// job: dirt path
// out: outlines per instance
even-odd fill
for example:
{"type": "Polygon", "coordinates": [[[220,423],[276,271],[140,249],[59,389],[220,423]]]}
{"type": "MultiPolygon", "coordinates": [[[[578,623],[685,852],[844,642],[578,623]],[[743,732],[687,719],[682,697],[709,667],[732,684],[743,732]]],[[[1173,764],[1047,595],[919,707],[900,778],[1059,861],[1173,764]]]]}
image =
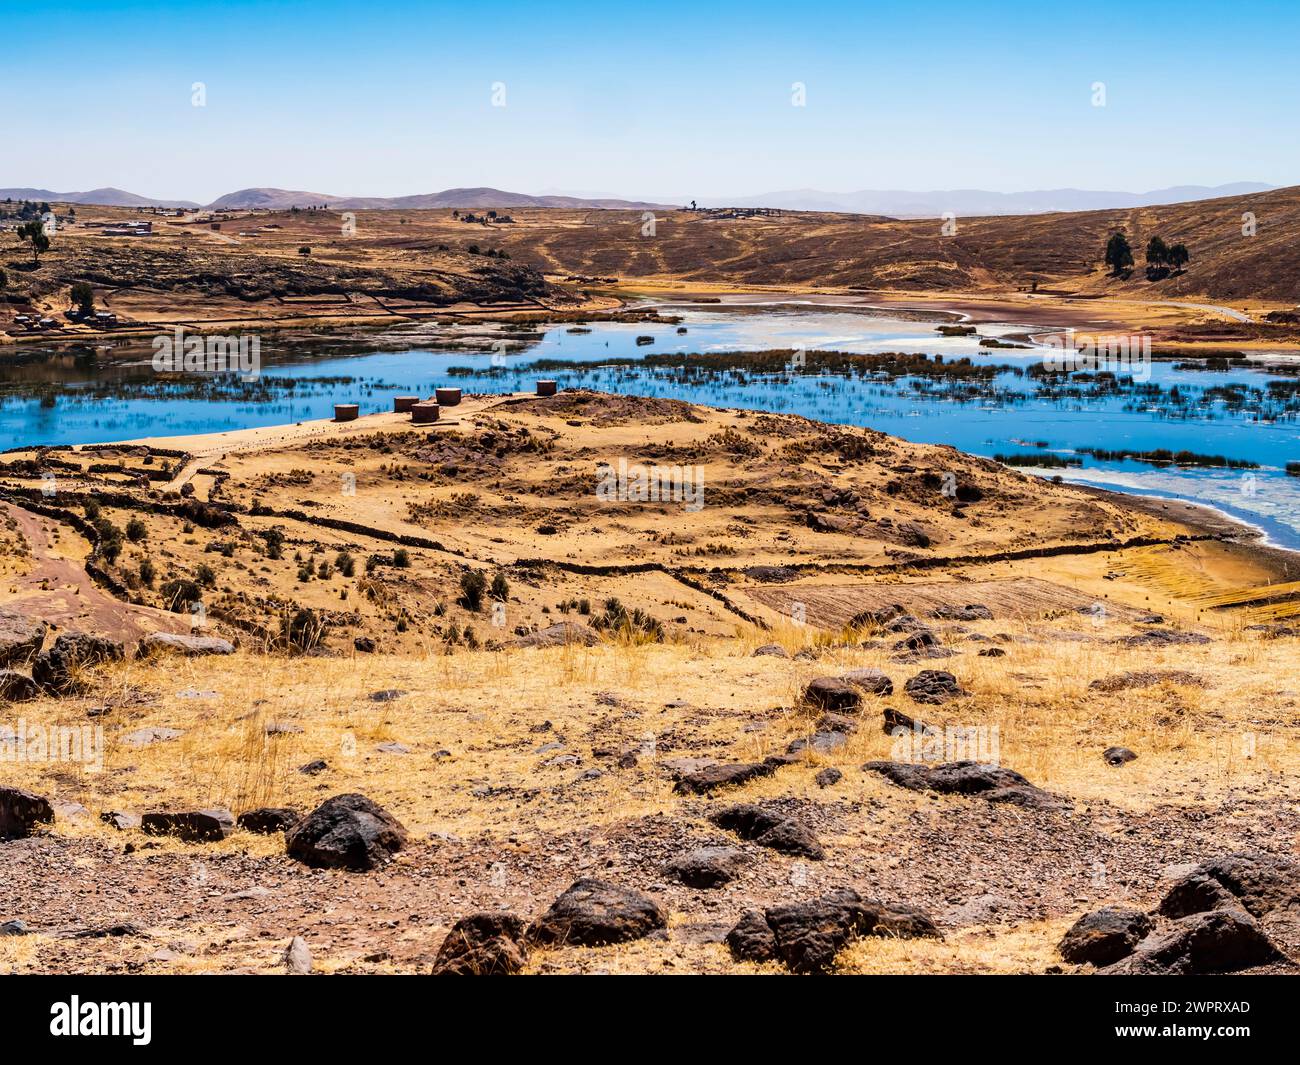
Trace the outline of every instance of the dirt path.
{"type": "Polygon", "coordinates": [[[51,519],[34,514],[10,503],[0,503],[0,507],[12,517],[28,543],[33,564],[29,573],[9,579],[5,607],[31,617],[44,620],[61,629],[87,631],[127,643],[135,642],[142,636],[155,631],[187,632],[186,618],[158,609],[124,603],[97,585],[87,573],[82,562],[69,551],[69,540],[82,545],[75,533],[51,519]]]}

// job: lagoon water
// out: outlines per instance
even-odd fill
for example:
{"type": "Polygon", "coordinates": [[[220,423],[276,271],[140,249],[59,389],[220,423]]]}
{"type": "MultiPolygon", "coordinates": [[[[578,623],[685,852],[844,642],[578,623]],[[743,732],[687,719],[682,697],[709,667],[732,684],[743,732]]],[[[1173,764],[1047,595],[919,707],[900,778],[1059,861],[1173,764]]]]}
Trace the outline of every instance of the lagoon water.
{"type": "MultiPolygon", "coordinates": [[[[873,427],[914,441],[947,444],[983,456],[1021,452],[1069,457],[1080,447],[1185,450],[1259,463],[1256,470],[1191,469],[1082,457],[1083,466],[1041,471],[1104,487],[1204,502],[1259,526],[1279,545],[1300,548],[1300,478],[1287,476],[1284,464],[1300,460],[1300,365],[1293,374],[1259,363],[1215,372],[1156,361],[1146,383],[1100,386],[1085,376],[1063,390],[1025,372],[1044,357],[1044,350],[980,349],[977,337],[940,337],[934,323],[873,316],[856,309],[780,302],[750,306],[660,305],[663,313],[683,316],[684,336],[672,325],[592,323],[584,334],[553,325],[523,351],[496,358],[486,344],[483,351],[375,350],[318,342],[291,345],[264,340],[261,377],[253,386],[222,378],[166,384],[153,373],[146,350],[134,360],[25,349],[0,365],[0,448],[107,441],[226,430],[328,417],[335,402],[360,402],[362,414],[390,409],[393,393],[430,394],[436,385],[454,383],[472,392],[507,392],[530,388],[538,376],[554,377],[564,385],[682,399],[718,406],[766,410],[873,427]],[[722,372],[600,363],[657,354],[801,348],[861,353],[894,352],[963,357],[1006,369],[981,383],[954,377],[722,372]],[[582,365],[536,369],[540,360],[561,360],[582,365]],[[655,343],[639,346],[636,337],[649,335],[655,343]]],[[[979,327],[982,336],[1004,336],[1036,327],[1024,322],[979,327]]]]}

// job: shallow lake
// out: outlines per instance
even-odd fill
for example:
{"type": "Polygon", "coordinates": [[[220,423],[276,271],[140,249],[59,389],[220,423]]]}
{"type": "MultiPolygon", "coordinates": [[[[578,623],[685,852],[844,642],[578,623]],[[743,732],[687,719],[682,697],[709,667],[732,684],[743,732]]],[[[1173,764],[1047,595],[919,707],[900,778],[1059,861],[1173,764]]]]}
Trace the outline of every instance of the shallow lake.
{"type": "MultiPolygon", "coordinates": [[[[132,360],[52,350],[9,349],[0,370],[0,447],[80,443],[218,431],[328,417],[335,402],[359,402],[363,413],[390,409],[393,393],[428,395],[436,385],[454,383],[473,393],[530,390],[538,376],[554,377],[563,385],[683,399],[719,406],[767,410],[873,427],[914,441],[948,444],[979,455],[1034,454],[1083,463],[1039,472],[1125,491],[1205,502],[1260,526],[1279,545],[1300,548],[1300,478],[1287,476],[1284,464],[1300,460],[1300,382],[1295,374],[1253,363],[1210,370],[1157,361],[1138,382],[1088,375],[1046,379],[1032,372],[1044,349],[980,349],[977,337],[944,337],[932,322],[873,316],[849,307],[773,302],[739,306],[659,304],[660,312],[683,317],[679,325],[612,323],[547,327],[519,350],[442,351],[419,346],[391,352],[320,341],[289,343],[268,337],[261,346],[261,376],[249,384],[228,376],[164,380],[152,371],[147,344],[132,360]],[[800,348],[813,351],[926,353],[997,369],[978,377],[940,373],[776,372],[601,362],[669,355],[800,348]],[[1190,468],[1079,455],[1079,448],[1187,451],[1258,464],[1258,469],[1190,468]]],[[[981,337],[1020,334],[1041,327],[1041,322],[979,326],[981,337]]]]}

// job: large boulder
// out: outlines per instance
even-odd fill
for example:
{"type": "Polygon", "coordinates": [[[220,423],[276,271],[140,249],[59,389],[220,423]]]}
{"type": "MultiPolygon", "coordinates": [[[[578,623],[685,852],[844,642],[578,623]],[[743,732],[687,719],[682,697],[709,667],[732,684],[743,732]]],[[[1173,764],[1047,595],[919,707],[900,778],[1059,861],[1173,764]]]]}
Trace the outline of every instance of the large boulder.
{"type": "Polygon", "coordinates": [[[1110,965],[1131,954],[1141,940],[1149,934],[1153,927],[1153,920],[1143,911],[1130,908],[1107,906],[1083,915],[1067,932],[1058,946],[1058,950],[1064,960],[1075,964],[1090,963],[1096,966],[1110,965]]]}
{"type": "Polygon", "coordinates": [[[52,824],[54,820],[54,810],[49,800],[17,787],[0,787],[0,841],[29,837],[39,824],[52,824]]]}
{"type": "Polygon", "coordinates": [[[222,840],[232,833],[235,826],[233,817],[229,810],[217,808],[186,811],[159,811],[144,813],[141,819],[141,828],[148,835],[171,835],[188,842],[214,842],[222,840]]]}
{"type": "Polygon", "coordinates": [[[44,690],[55,695],[71,694],[83,688],[82,671],[104,662],[119,660],[125,656],[122,644],[106,638],[84,633],[67,633],[58,637],[52,647],[35,657],[32,667],[33,680],[44,690]]]}
{"type": "Polygon", "coordinates": [[[894,687],[891,678],[882,671],[875,668],[860,668],[845,672],[839,679],[866,693],[879,696],[887,696],[893,693],[894,687]]]}
{"type": "Polygon", "coordinates": [[[727,933],[726,942],[733,956],[738,960],[746,960],[756,962],[764,962],[772,960],[776,957],[776,942],[775,935],[763,912],[756,909],[748,909],[743,912],[739,922],[727,933]]]}
{"type": "Polygon", "coordinates": [[[1198,866],[1171,889],[1160,904],[1159,911],[1162,916],[1177,918],[1218,909],[1241,908],[1258,921],[1263,931],[1279,946],[1294,958],[1300,958],[1300,864],[1289,858],[1260,852],[1241,852],[1210,860],[1198,866]]]}
{"type": "Polygon", "coordinates": [[[9,669],[0,669],[0,698],[12,702],[25,701],[35,698],[40,692],[39,687],[31,677],[18,671],[9,669]]]}
{"type": "Polygon", "coordinates": [[[804,689],[803,700],[808,705],[821,710],[836,712],[856,712],[860,707],[862,698],[860,689],[847,681],[836,677],[819,677],[811,681],[804,689]]]}
{"type": "Polygon", "coordinates": [[[812,829],[796,819],[778,811],[753,804],[739,804],[724,809],[712,815],[710,819],[716,826],[757,844],[791,856],[819,860],[824,857],[824,850],[812,829]]]}
{"type": "Polygon", "coordinates": [[[1237,971],[1279,960],[1280,954],[1254,918],[1240,908],[1227,907],[1179,918],[1167,932],[1148,937],[1132,955],[1100,971],[1109,974],[1155,974],[1194,975],[1237,971]]]}
{"type": "Polygon", "coordinates": [[[42,645],[49,626],[45,621],[35,620],[10,610],[0,610],[0,668],[27,664],[36,656],[42,645]]]}
{"type": "Polygon", "coordinates": [[[863,772],[875,772],[901,787],[919,791],[932,791],[944,794],[978,795],[992,802],[999,802],[1035,808],[1052,809],[1065,805],[1059,798],[1033,785],[1016,771],[996,765],[965,761],[934,764],[887,761],[872,761],[862,765],[863,772]]]}
{"type": "Polygon", "coordinates": [[[156,632],[143,637],[139,642],[136,654],[141,658],[156,654],[170,653],[190,657],[210,655],[225,655],[234,654],[235,646],[228,641],[217,637],[156,632]]]}
{"type": "MultiPolygon", "coordinates": [[[[868,936],[906,939],[939,936],[938,928],[928,914],[915,907],[865,898],[852,889],[840,889],[816,899],[769,908],[763,916],[772,934],[770,952],[797,973],[824,972],[831,968],[839,951],[852,940],[868,936]]],[[[753,911],[748,911],[728,936],[728,942],[735,956],[760,961],[770,943],[762,933],[753,911]]]]}
{"type": "Polygon", "coordinates": [[[526,925],[521,918],[509,913],[476,913],[458,920],[444,940],[435,959],[432,970],[433,975],[512,975],[522,971],[527,958],[526,925]]]}
{"type": "Polygon", "coordinates": [[[718,788],[736,786],[757,778],[770,775],[782,764],[781,760],[773,758],[760,763],[715,764],[678,776],[673,790],[679,794],[707,794],[718,788]]]}
{"type": "Polygon", "coordinates": [[[540,944],[600,946],[638,939],[657,929],[666,928],[667,914],[654,900],[637,891],[594,878],[583,878],[571,885],[534,924],[529,933],[530,940],[540,944]]]}
{"type": "Polygon", "coordinates": [[[960,686],[952,673],[940,670],[923,670],[906,682],[904,687],[907,694],[916,702],[931,705],[941,704],[953,698],[967,694],[960,686]]]}
{"type": "Polygon", "coordinates": [[[731,847],[699,847],[673,859],[664,868],[665,875],[688,886],[700,889],[720,888],[738,877],[745,862],[744,851],[731,847]]]}
{"type": "Polygon", "coordinates": [[[386,810],[363,795],[352,793],[337,796],[327,800],[295,825],[286,835],[286,852],[291,857],[313,867],[347,869],[353,871],[367,871],[382,865],[404,846],[407,836],[405,828],[386,810]]]}

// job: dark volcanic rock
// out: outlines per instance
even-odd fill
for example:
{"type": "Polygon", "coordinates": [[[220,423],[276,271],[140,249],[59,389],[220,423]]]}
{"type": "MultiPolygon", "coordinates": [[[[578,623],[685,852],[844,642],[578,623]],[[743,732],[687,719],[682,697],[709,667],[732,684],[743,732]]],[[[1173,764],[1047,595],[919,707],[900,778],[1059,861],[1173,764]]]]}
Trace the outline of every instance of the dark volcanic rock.
{"type": "Polygon", "coordinates": [[[840,889],[818,899],[767,909],[765,916],[774,934],[776,955],[794,972],[823,972],[831,968],[840,949],[853,939],[865,936],[900,938],[936,937],[939,933],[932,919],[921,910],[907,905],[885,903],[864,898],[851,889],[840,889]]]}
{"type": "Polygon", "coordinates": [[[191,811],[158,811],[145,813],[141,819],[141,827],[147,835],[173,835],[187,842],[218,842],[230,835],[234,828],[234,819],[228,810],[215,808],[191,811]]]}
{"type": "Polygon", "coordinates": [[[1018,773],[1004,767],[967,761],[934,764],[885,761],[872,761],[861,766],[863,771],[877,773],[899,786],[912,790],[925,790],[948,794],[978,795],[992,802],[1003,802],[1035,808],[1052,809],[1065,805],[1060,799],[1034,786],[1018,773]]]}
{"type": "Polygon", "coordinates": [[[234,653],[235,647],[229,641],[216,637],[156,632],[142,638],[137,647],[136,656],[142,658],[155,654],[170,653],[191,657],[210,655],[229,655],[234,653]]]}
{"type": "Polygon", "coordinates": [[[406,843],[406,830],[388,811],[364,796],[352,793],[334,797],[326,801],[300,821],[286,835],[286,851],[289,856],[314,867],[342,868],[354,871],[370,870],[388,861],[406,843]]]}
{"type": "Polygon", "coordinates": [[[241,813],[237,819],[237,827],[259,834],[272,834],[290,829],[301,819],[301,812],[290,808],[263,807],[241,813]]]}
{"type": "Polygon", "coordinates": [[[883,671],[873,668],[861,668],[848,671],[840,676],[839,679],[866,693],[881,696],[887,696],[893,693],[894,688],[892,680],[883,671]]]}
{"type": "Polygon", "coordinates": [[[374,653],[376,650],[376,642],[373,638],[362,636],[354,637],[354,649],[360,653],[374,653]]]}
{"type": "Polygon", "coordinates": [[[527,959],[526,924],[520,917],[506,913],[476,913],[458,920],[442,943],[432,967],[432,975],[512,975],[522,971],[527,959]]]}
{"type": "Polygon", "coordinates": [[[49,800],[20,788],[0,786],[0,841],[29,837],[38,824],[52,824],[54,820],[54,810],[49,800]]]}
{"type": "Polygon", "coordinates": [[[664,868],[665,875],[691,887],[703,889],[719,888],[737,878],[744,864],[745,856],[741,850],[728,847],[700,847],[670,861],[664,868]]]}
{"type": "Polygon", "coordinates": [[[123,644],[100,637],[83,633],[68,633],[58,637],[53,646],[35,657],[32,667],[33,680],[45,691],[58,695],[70,694],[82,687],[79,671],[107,661],[121,660],[124,655],[123,644]]]}
{"type": "Polygon", "coordinates": [[[577,881],[558,898],[528,932],[532,942],[556,945],[571,944],[597,946],[639,939],[654,930],[666,927],[667,913],[652,899],[634,890],[596,879],[586,878],[577,881]]]}
{"type": "Polygon", "coordinates": [[[977,652],[978,656],[983,657],[1005,657],[1006,653],[1005,650],[999,647],[989,647],[981,650],[977,652]]]}
{"type": "Polygon", "coordinates": [[[13,702],[25,701],[35,698],[40,692],[40,688],[32,678],[23,673],[8,669],[0,669],[0,698],[13,702]]]}
{"type": "Polygon", "coordinates": [[[1240,908],[1260,921],[1263,931],[1290,953],[1300,956],[1300,865],[1291,859],[1258,852],[1243,852],[1210,860],[1199,866],[1174,886],[1160,903],[1159,911],[1163,916],[1177,918],[1212,910],[1240,908]]]}
{"type": "Polygon", "coordinates": [[[803,699],[805,703],[822,710],[837,712],[856,712],[861,703],[861,693],[857,687],[845,680],[833,677],[819,677],[811,681],[804,690],[803,699]]]}
{"type": "Polygon", "coordinates": [[[712,815],[711,822],[724,830],[735,832],[741,838],[792,856],[821,860],[824,856],[824,850],[812,829],[791,817],[753,804],[741,804],[729,807],[712,815]]]}
{"type": "Polygon", "coordinates": [[[763,912],[755,909],[748,909],[743,912],[739,921],[726,935],[726,942],[734,958],[756,962],[764,962],[772,960],[776,957],[776,938],[763,912]]]}
{"type": "Polygon", "coordinates": [[[933,705],[942,703],[952,698],[967,694],[959,685],[955,676],[950,672],[939,670],[923,670],[905,683],[905,691],[915,702],[933,705]]]}
{"type": "Polygon", "coordinates": [[[1241,909],[1229,907],[1180,918],[1166,933],[1149,936],[1133,955],[1100,971],[1107,974],[1162,974],[1185,975],[1235,971],[1279,960],[1280,954],[1254,918],[1241,909]]]}
{"type": "Polygon", "coordinates": [[[674,792],[680,794],[707,794],[718,788],[740,785],[750,780],[770,775],[783,763],[776,759],[769,759],[762,763],[716,764],[683,774],[676,781],[674,792]]]}
{"type": "Polygon", "coordinates": [[[937,729],[918,718],[914,718],[894,708],[886,707],[883,711],[883,731],[888,734],[892,734],[899,729],[909,732],[927,735],[934,735],[937,729]]]}
{"type": "Polygon", "coordinates": [[[785,658],[790,657],[785,648],[778,644],[768,644],[756,648],[752,655],[753,657],[770,656],[785,658]]]}
{"type": "Polygon", "coordinates": [[[9,610],[0,610],[0,667],[6,668],[16,665],[24,665],[32,660],[41,648],[48,626],[47,622],[34,620],[9,610]]]}
{"type": "Polygon", "coordinates": [[[826,767],[817,773],[814,779],[816,784],[820,787],[823,788],[835,785],[843,778],[843,774],[839,769],[832,767],[826,767]]]}
{"type": "Polygon", "coordinates": [[[1131,954],[1141,940],[1153,929],[1153,920],[1144,912],[1129,908],[1107,906],[1083,915],[1067,932],[1057,947],[1064,961],[1076,964],[1089,963],[1098,966],[1110,965],[1131,954]]]}
{"type": "Polygon", "coordinates": [[[942,620],[964,621],[987,620],[993,620],[993,613],[987,606],[980,604],[969,604],[962,607],[940,606],[931,612],[931,617],[942,620]]]}
{"type": "Polygon", "coordinates": [[[1137,759],[1138,755],[1125,747],[1113,746],[1106,749],[1103,753],[1104,760],[1111,766],[1120,766],[1137,759]]]}

